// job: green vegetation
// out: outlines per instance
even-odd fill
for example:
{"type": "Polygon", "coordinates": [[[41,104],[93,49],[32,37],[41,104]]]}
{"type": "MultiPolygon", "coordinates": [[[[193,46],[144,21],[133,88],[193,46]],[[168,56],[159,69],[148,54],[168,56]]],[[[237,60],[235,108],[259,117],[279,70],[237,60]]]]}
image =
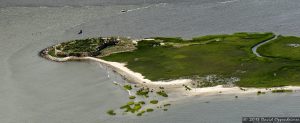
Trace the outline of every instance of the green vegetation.
{"type": "Polygon", "coordinates": [[[133,96],[129,96],[129,99],[135,99],[137,97],[133,96]]]}
{"type": "Polygon", "coordinates": [[[123,87],[127,90],[132,90],[132,86],[130,85],[124,85],[123,87]]]}
{"type": "MultiPolygon", "coordinates": [[[[121,109],[123,113],[121,114],[128,114],[126,113],[136,114],[137,116],[141,116],[145,113],[147,112],[151,112],[155,111],[151,108],[148,108],[146,109],[142,107],[146,104],[144,100],[139,100],[141,101],[130,101],[128,102],[124,105],[120,106],[120,110],[121,109]]],[[[150,88],[146,88],[142,87],[137,90],[137,94],[139,94],[139,96],[143,96],[144,98],[144,96],[148,97],[149,89],[150,88]]],[[[158,104],[158,100],[152,99],[154,100],[148,101],[150,102],[149,105],[154,105],[158,104]]],[[[130,96],[129,99],[135,99],[136,97],[134,96],[130,96]]],[[[167,107],[165,106],[169,106],[172,104],[165,104],[162,106],[167,107]]],[[[114,112],[110,111],[111,114],[114,114],[114,112]]],[[[127,87],[129,87],[128,85],[127,87]]],[[[162,89],[161,91],[163,91],[162,89]]],[[[162,107],[161,105],[160,107],[162,107]]]]}
{"type": "Polygon", "coordinates": [[[62,57],[73,56],[82,57],[86,56],[101,57],[109,55],[113,53],[123,52],[128,51],[134,50],[136,48],[135,47],[131,40],[130,40],[126,38],[120,38],[112,37],[104,38],[100,37],[98,38],[93,38],[83,39],[73,40],[66,42],[61,43],[57,45],[53,46],[48,49],[48,54],[55,57],[62,57]]]}
{"type": "MultiPolygon", "coordinates": [[[[287,59],[282,59],[266,57],[259,58],[252,53],[251,48],[261,42],[272,39],[275,35],[272,33],[237,33],[230,35],[213,35],[198,37],[188,40],[184,40],[180,38],[168,38],[158,37],[153,40],[146,40],[138,42],[137,49],[133,51],[114,54],[104,57],[105,60],[119,62],[127,63],[127,67],[134,71],[142,74],[148,79],[155,81],[162,80],[169,80],[183,78],[190,78],[200,80],[196,87],[211,86],[222,84],[233,84],[242,87],[274,87],[292,85],[300,85],[300,63],[296,60],[300,57],[296,38],[284,38],[280,37],[276,42],[279,42],[287,40],[288,43],[283,43],[283,48],[272,50],[258,48],[258,52],[266,52],[274,54],[260,53],[264,56],[269,56],[286,58],[287,59]],[[285,48],[288,49],[289,47],[295,49],[290,53],[286,50],[280,50],[285,48]],[[215,76],[215,78],[210,80],[206,80],[208,76],[215,76]],[[284,51],[286,53],[276,53],[284,51]],[[289,45],[294,44],[291,46],[286,46],[289,45]]],[[[192,88],[185,86],[188,91],[192,88]]]]}
{"type": "Polygon", "coordinates": [[[57,56],[55,54],[55,50],[54,49],[50,49],[48,53],[48,54],[52,56],[57,56]]]}
{"type": "Polygon", "coordinates": [[[134,113],[140,110],[142,107],[140,103],[130,102],[127,103],[127,104],[120,107],[120,109],[124,109],[125,111],[123,112],[129,112],[134,113]]]}
{"type": "Polygon", "coordinates": [[[142,116],[145,112],[144,110],[140,112],[136,115],[138,116],[142,116]]]}
{"type": "Polygon", "coordinates": [[[267,57],[278,58],[286,59],[291,60],[300,60],[300,39],[299,37],[289,36],[278,36],[278,38],[277,39],[266,44],[260,47],[258,50],[261,54],[262,55],[267,57]]]}
{"type": "Polygon", "coordinates": [[[68,42],[61,43],[61,45],[57,46],[57,49],[67,53],[85,52],[95,52],[99,46],[100,45],[104,43],[104,40],[100,37],[101,38],[96,38],[84,39],[76,40],[68,42]]]}
{"type": "Polygon", "coordinates": [[[134,103],[135,102],[131,101],[126,104],[128,105],[133,105],[134,103]]]}
{"type": "Polygon", "coordinates": [[[113,111],[115,110],[109,110],[108,109],[107,114],[111,115],[115,115],[117,114],[113,111]]]}
{"type": "MultiPolygon", "coordinates": [[[[78,56],[78,57],[91,56],[110,61],[126,63],[128,68],[143,75],[147,79],[154,81],[165,80],[184,79],[188,78],[196,81],[188,85],[182,85],[186,90],[190,90],[194,87],[206,87],[218,85],[224,85],[228,86],[235,85],[242,87],[258,87],[263,88],[286,86],[291,85],[300,86],[300,37],[288,36],[278,36],[278,38],[268,43],[261,46],[257,49],[258,53],[264,57],[258,57],[252,53],[252,48],[262,42],[272,39],[275,35],[272,33],[244,33],[240,33],[217,35],[210,35],[198,37],[187,40],[177,37],[156,37],[152,40],[142,40],[136,45],[129,39],[123,38],[119,39],[115,38],[94,38],[74,40],[56,45],[43,50],[39,55],[47,57],[47,54],[55,57],[78,56]]],[[[126,112],[137,113],[137,116],[141,116],[146,112],[151,112],[154,110],[148,109],[145,110],[141,107],[146,103],[143,101],[135,102],[131,101],[119,108],[126,112]]],[[[136,96],[149,97],[149,88],[141,88],[136,91],[136,96]]],[[[167,93],[163,89],[165,87],[159,87],[160,90],[155,93],[161,96],[168,97],[167,93]]],[[[291,90],[280,89],[271,91],[275,93],[294,92],[291,90]]],[[[130,84],[122,86],[127,90],[133,90],[130,84]]],[[[106,114],[113,115],[117,115],[113,110],[109,110],[106,114]]],[[[151,100],[150,104],[154,105],[158,104],[158,100],[151,100]]],[[[265,94],[265,92],[258,91],[257,94],[265,94]]],[[[135,99],[135,96],[130,96],[129,99],[135,99]]],[[[164,108],[171,105],[165,103],[164,108]]],[[[161,109],[162,105],[157,107],[161,109]]],[[[163,109],[165,112],[169,109],[163,109]]],[[[246,91],[244,88],[239,89],[246,91]]]]}
{"type": "MultiPolygon", "coordinates": [[[[197,81],[191,86],[185,86],[188,91],[192,87],[205,87],[219,85],[236,85],[242,87],[276,87],[292,85],[296,86],[300,85],[300,38],[292,36],[280,36],[275,40],[263,45],[257,49],[258,53],[265,57],[258,57],[252,53],[251,48],[261,42],[269,40],[274,37],[274,33],[246,33],[242,32],[229,35],[225,34],[221,35],[210,35],[198,37],[187,40],[177,37],[155,37],[154,40],[143,40],[138,42],[138,45],[134,45],[130,39],[123,38],[119,39],[115,38],[95,38],[75,40],[56,45],[47,49],[48,54],[56,57],[75,56],[92,56],[106,60],[111,61],[126,63],[128,68],[145,76],[145,78],[155,81],[162,80],[171,80],[183,78],[189,78],[197,81]]],[[[137,92],[137,95],[148,97],[149,90],[144,89],[137,92]]],[[[129,90],[130,86],[126,86],[125,89],[129,90]]]]}
{"type": "Polygon", "coordinates": [[[144,101],[140,101],[137,103],[144,105],[146,103],[144,101]]]}
{"type": "Polygon", "coordinates": [[[149,108],[145,111],[149,112],[153,112],[155,110],[151,108],[149,108]]]}
{"type": "Polygon", "coordinates": [[[280,93],[293,92],[293,90],[281,89],[277,89],[279,90],[272,90],[272,93],[280,93]]]}
{"type": "Polygon", "coordinates": [[[157,93],[157,94],[164,97],[168,97],[167,93],[164,91],[159,91],[155,93],[157,93]]]}
{"type": "Polygon", "coordinates": [[[140,110],[142,108],[140,104],[138,103],[136,104],[135,104],[133,109],[136,111],[140,110]]]}
{"type": "MultiPolygon", "coordinates": [[[[126,104],[120,107],[120,109],[121,109],[125,112],[123,113],[129,112],[134,113],[138,113],[135,115],[139,116],[143,116],[142,115],[147,112],[151,112],[155,111],[151,108],[145,109],[147,110],[143,109],[142,110],[142,105],[146,104],[145,103],[144,101],[135,102],[131,101],[126,104]]],[[[111,110],[107,111],[108,114],[112,115],[116,115],[113,110],[111,110]]],[[[158,102],[158,100],[151,100],[150,103],[153,104],[157,104],[158,102]]]]}
{"type": "Polygon", "coordinates": [[[145,88],[143,88],[139,89],[136,93],[136,95],[147,97],[150,97],[148,96],[149,90],[149,88],[143,89],[145,88]]]}
{"type": "Polygon", "coordinates": [[[150,103],[153,104],[157,104],[158,102],[158,100],[151,100],[150,103]]]}

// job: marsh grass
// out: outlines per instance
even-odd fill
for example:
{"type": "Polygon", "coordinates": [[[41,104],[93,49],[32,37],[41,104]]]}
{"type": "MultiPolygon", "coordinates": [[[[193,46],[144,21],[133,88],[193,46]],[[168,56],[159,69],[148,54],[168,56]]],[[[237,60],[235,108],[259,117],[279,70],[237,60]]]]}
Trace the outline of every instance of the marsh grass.
{"type": "MultiPolygon", "coordinates": [[[[287,59],[269,58],[262,57],[264,58],[256,57],[250,49],[260,42],[261,42],[274,38],[274,33],[236,33],[229,35],[213,35],[197,37],[190,40],[184,40],[180,38],[170,38],[156,37],[154,41],[142,41],[138,43],[137,49],[131,52],[118,53],[102,58],[106,60],[126,63],[128,68],[143,75],[148,79],[155,81],[164,80],[169,80],[183,78],[187,78],[195,76],[202,76],[202,77],[213,74],[226,78],[235,77],[240,78],[240,81],[236,82],[235,84],[241,87],[274,87],[290,85],[300,85],[300,62],[287,59]],[[173,46],[173,44],[181,44],[189,44],[193,43],[193,45],[186,45],[179,47],[173,46]],[[161,41],[165,43],[165,45],[160,45],[161,41]],[[244,71],[243,73],[238,71],[244,71]]],[[[283,50],[286,54],[278,54],[282,56],[291,57],[294,59],[300,58],[299,54],[300,50],[294,50],[289,55],[287,50],[283,50]]],[[[282,52],[279,50],[272,50],[273,53],[282,52]]],[[[281,40],[289,40],[289,38],[278,38],[281,40]]],[[[260,48],[257,51],[262,52],[260,48]]]]}

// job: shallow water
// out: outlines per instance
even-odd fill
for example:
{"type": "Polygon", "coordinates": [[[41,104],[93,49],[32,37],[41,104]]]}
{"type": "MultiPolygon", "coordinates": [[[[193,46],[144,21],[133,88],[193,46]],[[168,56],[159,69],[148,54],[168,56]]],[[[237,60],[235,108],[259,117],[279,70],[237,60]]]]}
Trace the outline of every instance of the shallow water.
{"type": "Polygon", "coordinates": [[[79,62],[57,63],[40,58],[37,54],[41,49],[65,40],[90,37],[118,35],[139,38],[155,36],[180,36],[186,38],[208,34],[227,33],[245,31],[274,32],[289,35],[300,35],[300,13],[300,3],[295,0],[226,0],[197,0],[175,1],[168,0],[154,1],[146,0],[146,2],[135,0],[127,2],[90,0],[86,2],[72,2],[65,0],[58,5],[54,2],[50,3],[44,0],[37,3],[33,0],[24,0],[20,2],[16,0],[0,0],[0,19],[0,123],[7,123],[93,123],[110,123],[123,122],[127,123],[142,122],[148,123],[161,122],[179,123],[184,122],[219,123],[229,123],[240,122],[242,116],[299,116],[300,93],[284,94],[269,94],[260,96],[252,95],[242,95],[236,100],[233,95],[205,97],[194,97],[172,103],[170,110],[166,112],[158,111],[142,117],[128,116],[121,116],[111,117],[106,115],[106,109],[117,108],[127,100],[127,92],[114,85],[113,81],[122,81],[120,77],[111,75],[108,79],[106,68],[100,67],[98,63],[90,62],[79,62]],[[76,35],[80,28],[84,31],[83,35],[76,35]],[[133,10],[126,13],[119,13],[123,9],[133,10]],[[43,7],[31,7],[33,6],[45,6],[43,7]]]}

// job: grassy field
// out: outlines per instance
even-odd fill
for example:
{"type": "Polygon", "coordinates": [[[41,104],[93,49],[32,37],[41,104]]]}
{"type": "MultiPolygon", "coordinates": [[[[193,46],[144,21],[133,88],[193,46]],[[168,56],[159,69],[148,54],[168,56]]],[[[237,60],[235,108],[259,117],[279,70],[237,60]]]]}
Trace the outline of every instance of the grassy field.
{"type": "MultiPolygon", "coordinates": [[[[280,36],[275,40],[268,43],[258,48],[258,52],[265,57],[258,57],[252,53],[251,48],[261,42],[272,39],[275,35],[272,33],[236,33],[228,35],[210,35],[197,37],[187,40],[177,37],[154,37],[154,40],[147,40],[139,41],[136,46],[128,39],[121,39],[117,44],[100,49],[100,55],[95,57],[110,61],[126,63],[128,68],[143,75],[148,79],[153,81],[164,80],[170,80],[182,78],[190,78],[196,80],[200,80],[196,84],[197,87],[213,86],[221,84],[231,83],[243,87],[274,87],[292,85],[300,85],[300,38],[288,36],[280,36]]],[[[78,40],[62,43],[54,48],[67,53],[80,52],[93,52],[98,50],[103,43],[103,39],[97,38],[78,40]]],[[[56,56],[52,47],[48,54],[56,56]]]]}
{"type": "MultiPolygon", "coordinates": [[[[127,67],[134,71],[142,74],[148,79],[155,81],[160,80],[168,80],[182,78],[191,78],[204,77],[208,75],[215,75],[223,79],[235,77],[240,78],[240,81],[236,82],[235,84],[242,87],[274,87],[292,85],[300,85],[300,64],[296,61],[286,59],[268,58],[261,58],[257,57],[251,52],[251,48],[256,44],[263,41],[271,39],[275,35],[272,33],[237,33],[230,35],[212,35],[194,38],[190,40],[184,40],[180,38],[169,38],[157,37],[155,41],[142,41],[138,43],[137,49],[131,52],[118,53],[102,58],[106,60],[127,63],[127,67]]],[[[282,57],[291,57],[294,59],[300,58],[300,55],[297,55],[298,50],[293,51],[294,55],[278,54],[282,57]]],[[[280,37],[277,42],[281,42],[281,40],[287,40],[280,37]]],[[[289,43],[293,43],[297,40],[289,40],[289,43]]],[[[271,53],[276,52],[272,50],[271,53]]]]}
{"type": "Polygon", "coordinates": [[[280,58],[294,60],[300,60],[300,39],[299,37],[289,36],[279,36],[277,39],[260,47],[258,50],[261,54],[262,55],[267,57],[280,58]]]}

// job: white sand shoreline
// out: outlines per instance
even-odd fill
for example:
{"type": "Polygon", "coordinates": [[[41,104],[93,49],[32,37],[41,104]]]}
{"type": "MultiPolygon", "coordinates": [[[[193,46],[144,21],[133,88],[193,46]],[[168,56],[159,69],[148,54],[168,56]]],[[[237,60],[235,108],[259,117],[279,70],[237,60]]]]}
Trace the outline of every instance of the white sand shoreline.
{"type": "Polygon", "coordinates": [[[209,95],[226,94],[244,94],[257,93],[258,91],[265,92],[271,92],[272,90],[283,89],[292,90],[296,91],[300,90],[300,86],[286,86],[282,87],[264,88],[249,88],[231,87],[224,87],[220,85],[214,87],[196,88],[192,88],[192,90],[188,91],[182,86],[183,84],[188,85],[193,80],[189,79],[181,79],[169,81],[154,81],[154,82],[148,79],[145,79],[142,75],[142,74],[132,71],[126,67],[124,63],[112,62],[106,61],[98,58],[90,57],[69,57],[59,58],[51,56],[47,54],[43,57],[45,57],[51,60],[59,62],[63,62],[73,60],[90,60],[98,62],[105,65],[109,67],[125,78],[128,81],[133,83],[138,84],[152,88],[164,87],[165,88],[169,91],[182,94],[186,96],[205,96],[209,95]]]}

